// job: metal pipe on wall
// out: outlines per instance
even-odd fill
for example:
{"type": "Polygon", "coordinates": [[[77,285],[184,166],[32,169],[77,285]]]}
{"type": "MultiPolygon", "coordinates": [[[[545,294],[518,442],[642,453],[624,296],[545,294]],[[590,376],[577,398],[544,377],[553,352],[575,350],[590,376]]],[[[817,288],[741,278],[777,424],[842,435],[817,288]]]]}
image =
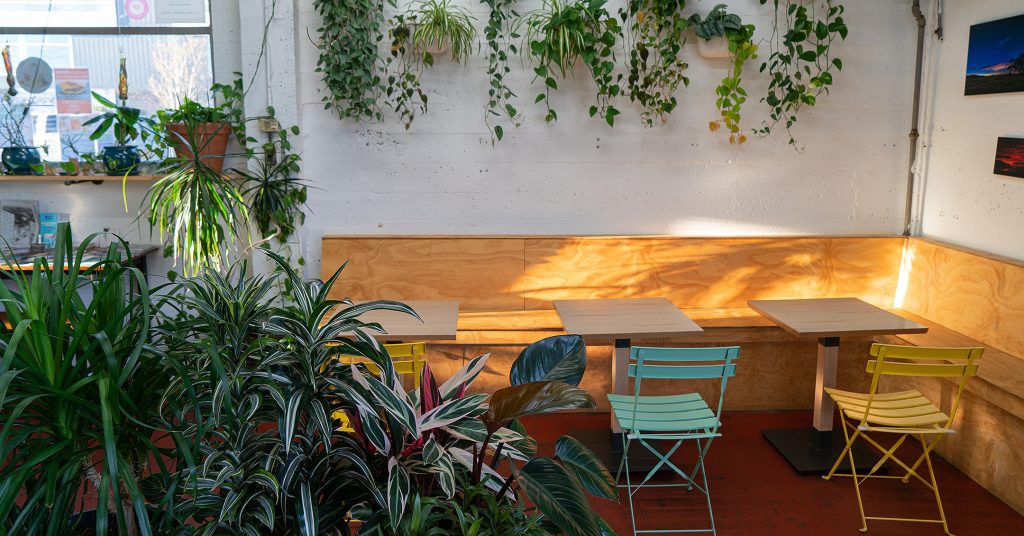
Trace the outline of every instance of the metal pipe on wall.
{"type": "Polygon", "coordinates": [[[924,49],[924,39],[926,23],[925,17],[921,9],[920,0],[914,0],[912,6],[912,13],[917,22],[917,41],[911,130],[909,135],[910,141],[910,152],[908,168],[904,225],[904,236],[911,236],[911,231],[915,175],[914,168],[917,158],[920,133],[918,129],[920,114],[922,78],[922,68],[924,49]]]}

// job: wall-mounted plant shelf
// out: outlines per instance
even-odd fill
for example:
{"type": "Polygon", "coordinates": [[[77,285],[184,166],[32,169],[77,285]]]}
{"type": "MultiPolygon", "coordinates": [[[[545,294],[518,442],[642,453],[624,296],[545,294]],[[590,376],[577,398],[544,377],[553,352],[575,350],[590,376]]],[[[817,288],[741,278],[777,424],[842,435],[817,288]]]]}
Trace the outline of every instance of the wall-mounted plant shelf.
{"type": "MultiPolygon", "coordinates": [[[[29,182],[52,181],[74,181],[78,182],[105,181],[121,181],[125,177],[119,176],[95,175],[82,176],[46,175],[41,176],[29,175],[0,175],[0,181],[20,181],[29,182]]],[[[127,181],[133,181],[152,182],[158,180],[161,176],[145,175],[127,176],[127,181]]]]}

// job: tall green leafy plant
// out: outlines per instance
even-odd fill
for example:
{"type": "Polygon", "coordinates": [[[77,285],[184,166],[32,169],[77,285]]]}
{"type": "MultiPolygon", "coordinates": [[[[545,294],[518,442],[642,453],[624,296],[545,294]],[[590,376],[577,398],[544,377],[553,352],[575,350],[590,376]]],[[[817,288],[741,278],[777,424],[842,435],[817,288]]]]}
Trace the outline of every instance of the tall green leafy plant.
{"type": "Polygon", "coordinates": [[[87,250],[96,235],[91,235],[75,250],[67,223],[58,227],[53,264],[37,258],[29,276],[10,268],[14,261],[4,253],[0,279],[9,280],[12,288],[0,283],[0,299],[10,323],[0,322],[0,437],[0,533],[69,535],[73,529],[73,515],[81,506],[85,492],[97,494],[96,534],[107,534],[108,527],[120,534],[153,534],[141,482],[148,473],[164,471],[162,459],[169,451],[154,442],[159,421],[159,393],[175,375],[170,360],[149,345],[153,307],[144,275],[131,265],[127,244],[119,240],[113,243],[99,262],[86,267],[87,250]]]}
{"type": "Polygon", "coordinates": [[[189,148],[192,155],[169,160],[162,170],[164,175],[149,188],[145,202],[148,209],[146,217],[151,228],[157,229],[166,255],[182,261],[182,271],[188,275],[199,273],[209,266],[219,270],[226,265],[231,245],[237,241],[248,223],[249,211],[235,180],[210,165],[206,159],[223,155],[202,156],[211,139],[202,135],[201,124],[192,119],[184,122],[185,132],[179,142],[189,148]]]}
{"type": "Polygon", "coordinates": [[[716,88],[716,104],[719,114],[719,118],[709,123],[709,127],[712,132],[717,131],[724,125],[729,135],[729,144],[744,144],[748,137],[740,131],[741,110],[748,97],[747,92],[741,85],[744,64],[750,59],[756,58],[757,46],[753,41],[754,25],[743,25],[741,18],[737,14],[728,13],[724,4],[719,4],[712,9],[704,19],[698,14],[692,15],[689,20],[698,38],[708,40],[718,37],[727,39],[729,51],[732,59],[727,75],[716,88]]]}
{"type": "Polygon", "coordinates": [[[666,121],[668,116],[678,105],[676,94],[680,84],[687,86],[690,79],[684,74],[689,65],[680,57],[686,39],[687,19],[680,13],[685,7],[685,0],[628,0],[625,6],[619,9],[619,14],[629,29],[627,90],[631,101],[636,102],[642,106],[641,118],[643,125],[650,126],[666,121]]]}
{"type": "Polygon", "coordinates": [[[770,135],[781,123],[789,136],[789,142],[792,146],[797,144],[792,132],[799,113],[806,106],[814,107],[822,94],[827,94],[834,81],[833,73],[842,70],[843,64],[841,58],[835,56],[832,48],[837,38],[845,40],[848,34],[848,28],[843,18],[844,6],[835,0],[760,0],[760,4],[773,3],[775,16],[773,32],[768,41],[769,53],[767,60],[761,65],[760,71],[769,73],[770,79],[767,94],[762,100],[768,104],[771,116],[755,133],[764,136],[770,135]]]}
{"type": "Polygon", "coordinates": [[[616,116],[621,113],[613,104],[613,100],[620,95],[622,74],[615,74],[615,62],[614,51],[621,29],[618,23],[605,8],[606,0],[545,0],[542,8],[525,14],[518,24],[525,27],[525,39],[528,53],[533,62],[536,78],[544,81],[544,90],[536,96],[535,102],[544,103],[546,111],[545,122],[557,121],[557,114],[550,103],[550,91],[558,89],[558,80],[572,74],[577,60],[582,60],[596,85],[596,103],[589,108],[589,115],[603,118],[612,127],[616,116]]]}

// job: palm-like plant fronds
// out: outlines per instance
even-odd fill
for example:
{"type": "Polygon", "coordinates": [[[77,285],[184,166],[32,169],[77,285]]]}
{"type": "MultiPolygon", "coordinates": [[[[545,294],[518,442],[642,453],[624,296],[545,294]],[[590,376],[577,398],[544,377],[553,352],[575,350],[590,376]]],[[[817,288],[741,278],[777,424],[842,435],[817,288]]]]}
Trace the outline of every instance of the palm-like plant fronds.
{"type": "Polygon", "coordinates": [[[411,38],[414,49],[423,50],[430,48],[443,49],[450,44],[452,60],[461,63],[467,62],[476,45],[477,33],[473,23],[476,19],[464,8],[452,4],[451,0],[419,0],[410,6],[409,14],[415,16],[416,23],[411,38]]]}
{"type": "MultiPolygon", "coordinates": [[[[139,483],[151,456],[163,456],[153,440],[159,394],[170,379],[161,357],[147,344],[153,310],[144,275],[131,265],[126,243],[114,242],[104,259],[89,268],[82,266],[92,235],[75,251],[67,224],[60,225],[53,264],[37,258],[30,276],[11,269],[0,270],[0,277],[12,280],[13,290],[0,283],[0,299],[10,324],[0,323],[0,412],[4,417],[0,427],[0,532],[8,534],[68,534],[72,513],[81,507],[84,488],[98,493],[96,531],[104,535],[112,519],[120,534],[151,534],[144,498],[139,483]],[[130,284],[137,285],[139,292],[131,291],[130,284]]],[[[2,254],[8,269],[14,261],[2,254]]]]}

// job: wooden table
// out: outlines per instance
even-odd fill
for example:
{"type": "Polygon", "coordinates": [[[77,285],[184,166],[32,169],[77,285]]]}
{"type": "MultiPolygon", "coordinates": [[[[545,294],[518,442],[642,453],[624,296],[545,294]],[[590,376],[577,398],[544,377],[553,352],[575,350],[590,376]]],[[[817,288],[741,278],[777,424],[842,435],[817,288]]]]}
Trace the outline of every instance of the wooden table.
{"type": "MultiPolygon", "coordinates": [[[[800,474],[826,473],[842,451],[842,441],[836,441],[833,420],[835,408],[834,403],[823,390],[827,387],[835,387],[840,338],[844,336],[867,336],[926,332],[928,328],[855,298],[824,298],[818,299],[775,300],[755,300],[747,302],[750,307],[799,339],[817,339],[818,345],[813,424],[811,429],[785,430],[766,430],[763,434],[800,474]]],[[[867,449],[854,453],[858,468],[865,464],[868,470],[873,463],[867,449]]]]}
{"type": "MultiPolygon", "coordinates": [[[[615,341],[612,371],[612,389],[615,394],[628,394],[628,368],[631,339],[637,337],[670,337],[699,333],[704,331],[677,307],[665,298],[629,298],[623,299],[557,300],[553,303],[567,333],[579,335],[589,342],[615,341]]],[[[621,434],[622,429],[612,414],[612,431],[621,434]]]]}
{"type": "Polygon", "coordinates": [[[375,322],[379,323],[388,332],[374,335],[379,339],[384,339],[389,342],[406,342],[426,340],[456,340],[459,302],[444,300],[404,300],[403,302],[418,313],[422,321],[403,312],[387,310],[370,311],[360,316],[360,320],[366,323],[375,322]]]}

